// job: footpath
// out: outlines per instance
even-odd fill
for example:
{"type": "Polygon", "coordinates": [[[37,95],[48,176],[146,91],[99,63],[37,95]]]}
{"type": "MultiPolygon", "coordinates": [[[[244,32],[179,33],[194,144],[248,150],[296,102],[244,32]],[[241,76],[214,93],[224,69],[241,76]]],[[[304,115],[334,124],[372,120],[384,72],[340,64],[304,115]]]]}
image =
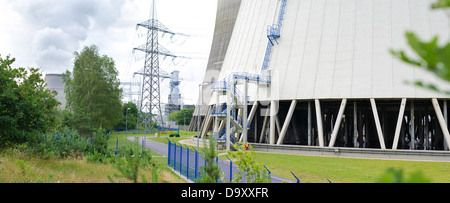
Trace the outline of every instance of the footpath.
{"type": "MultiPolygon", "coordinates": [[[[168,157],[168,145],[163,143],[154,141],[148,139],[144,141],[144,148],[149,149],[159,154],[164,157],[168,157]]],[[[229,161],[223,160],[219,160],[219,168],[220,166],[222,172],[224,172],[226,180],[228,180],[229,179],[230,169],[229,161]]],[[[287,183],[295,183],[295,181],[283,177],[277,176],[272,174],[271,177],[272,183],[280,183],[284,181],[287,183]]],[[[234,164],[232,167],[233,177],[238,170],[237,166],[234,164]]],[[[195,160],[195,153],[189,153],[190,158],[188,159],[192,160],[195,160]]],[[[143,143],[144,137],[138,137],[139,141],[137,141],[141,144],[143,143]]],[[[128,137],[128,140],[135,142],[135,137],[128,137]]]]}

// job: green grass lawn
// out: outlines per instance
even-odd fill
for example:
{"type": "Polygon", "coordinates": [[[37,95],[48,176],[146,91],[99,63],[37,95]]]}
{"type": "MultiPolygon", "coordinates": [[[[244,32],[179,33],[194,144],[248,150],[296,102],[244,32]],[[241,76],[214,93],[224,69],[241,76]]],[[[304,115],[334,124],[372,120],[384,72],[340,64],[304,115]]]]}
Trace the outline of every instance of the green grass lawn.
{"type": "Polygon", "coordinates": [[[257,156],[258,161],[270,169],[273,174],[279,175],[287,178],[294,179],[290,172],[291,171],[299,178],[301,182],[318,183],[326,183],[328,179],[336,183],[372,183],[377,182],[382,175],[390,168],[401,169],[404,171],[404,176],[408,178],[412,174],[418,171],[422,171],[423,175],[432,182],[445,183],[450,183],[450,162],[436,162],[414,161],[384,160],[329,157],[309,156],[272,154],[262,153],[258,153],[257,156]]]}

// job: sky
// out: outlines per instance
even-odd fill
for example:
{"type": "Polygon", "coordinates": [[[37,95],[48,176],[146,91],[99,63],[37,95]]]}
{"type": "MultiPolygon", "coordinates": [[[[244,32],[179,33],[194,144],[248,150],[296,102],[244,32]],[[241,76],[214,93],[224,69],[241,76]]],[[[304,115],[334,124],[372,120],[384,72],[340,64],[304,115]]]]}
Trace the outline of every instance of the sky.
{"type": "MultiPolygon", "coordinates": [[[[0,54],[3,58],[9,55],[17,59],[13,67],[35,67],[40,68],[44,75],[49,73],[60,74],[67,70],[72,71],[73,67],[74,52],[80,52],[84,47],[94,44],[98,47],[101,55],[105,54],[114,58],[121,82],[140,82],[138,75],[133,77],[133,73],[143,69],[145,54],[131,51],[135,48],[145,43],[146,30],[142,28],[136,29],[136,24],[146,21],[150,17],[151,0],[0,0],[0,54]]],[[[176,60],[177,64],[173,63],[171,58],[160,58],[160,68],[169,73],[175,70],[180,70],[180,76],[183,80],[180,89],[185,104],[194,104],[198,97],[198,86],[202,81],[205,72],[213,36],[217,4],[217,0],[156,0],[158,20],[174,32],[187,34],[191,37],[175,37],[171,39],[168,35],[160,36],[160,44],[176,55],[190,57],[190,60],[176,60]]],[[[161,84],[161,102],[166,104],[169,91],[169,79],[164,79],[161,84]]]]}

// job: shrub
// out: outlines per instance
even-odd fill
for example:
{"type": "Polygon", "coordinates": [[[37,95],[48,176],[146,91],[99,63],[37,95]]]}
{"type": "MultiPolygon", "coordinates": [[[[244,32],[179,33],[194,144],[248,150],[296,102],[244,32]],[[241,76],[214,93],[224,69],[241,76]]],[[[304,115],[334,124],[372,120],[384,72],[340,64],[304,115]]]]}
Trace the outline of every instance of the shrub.
{"type": "Polygon", "coordinates": [[[4,148],[25,143],[40,133],[44,133],[55,127],[56,123],[55,113],[59,103],[56,99],[56,91],[52,91],[45,89],[46,85],[39,70],[35,68],[13,68],[12,65],[16,59],[8,56],[3,60],[0,55],[0,143],[0,147],[4,148]]]}
{"type": "Polygon", "coordinates": [[[378,183],[430,183],[431,181],[429,178],[424,175],[422,171],[418,170],[411,174],[410,175],[409,177],[405,176],[403,170],[401,169],[390,168],[385,171],[385,173],[378,179],[378,183]]]}
{"type": "Polygon", "coordinates": [[[237,159],[235,163],[237,164],[239,171],[235,174],[235,178],[231,181],[234,183],[241,183],[243,175],[246,179],[247,183],[271,183],[271,178],[266,169],[261,164],[256,161],[256,156],[254,150],[252,150],[252,146],[248,144],[239,146],[236,144],[235,146],[238,150],[235,152],[227,152],[231,157],[237,159]]]}
{"type": "MultiPolygon", "coordinates": [[[[120,174],[114,174],[114,177],[119,178],[125,178],[135,183],[139,183],[139,169],[143,168],[147,168],[148,166],[152,166],[152,182],[157,183],[158,181],[158,166],[152,159],[151,155],[146,151],[134,150],[131,148],[125,148],[120,150],[114,161],[113,166],[120,174]]],[[[148,183],[147,179],[145,175],[141,174],[141,183],[148,183]]],[[[111,176],[107,176],[111,183],[115,183],[111,176]]]]}
{"type": "Polygon", "coordinates": [[[73,157],[78,158],[85,156],[90,155],[91,160],[94,160],[94,157],[97,157],[97,161],[104,161],[112,155],[111,150],[107,149],[107,142],[109,135],[104,134],[104,130],[100,129],[95,132],[92,137],[87,138],[80,136],[77,131],[68,129],[64,129],[56,132],[51,132],[40,135],[36,139],[29,143],[32,149],[31,151],[44,158],[60,157],[61,158],[73,157]]]}

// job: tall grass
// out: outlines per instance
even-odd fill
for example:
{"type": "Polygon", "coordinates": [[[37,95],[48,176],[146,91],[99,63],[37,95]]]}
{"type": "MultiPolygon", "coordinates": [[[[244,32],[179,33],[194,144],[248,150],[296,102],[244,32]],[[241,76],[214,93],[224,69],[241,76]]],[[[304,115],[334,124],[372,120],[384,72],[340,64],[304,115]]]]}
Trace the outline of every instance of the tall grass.
{"type": "MultiPolygon", "coordinates": [[[[128,179],[114,176],[117,172],[117,168],[113,163],[118,160],[114,155],[114,151],[116,147],[117,140],[120,140],[119,150],[127,147],[139,150],[143,149],[135,143],[126,140],[124,135],[112,135],[110,140],[102,130],[98,132],[92,137],[80,137],[76,131],[65,130],[41,135],[26,143],[5,149],[0,149],[0,183],[107,183],[111,183],[107,176],[114,177],[114,182],[122,182],[124,183],[133,182],[128,179]]],[[[140,176],[144,177],[148,180],[158,180],[158,182],[186,182],[167,167],[167,158],[159,157],[155,157],[154,161],[160,164],[158,172],[152,171],[152,167],[143,167],[139,172],[140,176]],[[153,177],[155,175],[159,176],[157,178],[153,177]]]]}
{"type": "MultiPolygon", "coordinates": [[[[43,159],[38,156],[28,154],[18,149],[9,149],[0,152],[0,183],[110,183],[108,176],[112,176],[118,172],[111,164],[107,164],[95,162],[89,162],[84,158],[76,158],[72,157],[63,159],[59,158],[53,159],[43,159]]],[[[178,183],[185,182],[184,180],[173,174],[173,172],[166,168],[162,168],[158,179],[161,183],[165,182],[178,183]]],[[[143,169],[140,173],[145,176],[148,180],[152,180],[152,171],[149,169],[143,169]]],[[[125,178],[115,178],[115,180],[125,183],[130,183],[131,181],[125,178]]],[[[160,160],[166,162],[168,160],[160,160]]]]}

